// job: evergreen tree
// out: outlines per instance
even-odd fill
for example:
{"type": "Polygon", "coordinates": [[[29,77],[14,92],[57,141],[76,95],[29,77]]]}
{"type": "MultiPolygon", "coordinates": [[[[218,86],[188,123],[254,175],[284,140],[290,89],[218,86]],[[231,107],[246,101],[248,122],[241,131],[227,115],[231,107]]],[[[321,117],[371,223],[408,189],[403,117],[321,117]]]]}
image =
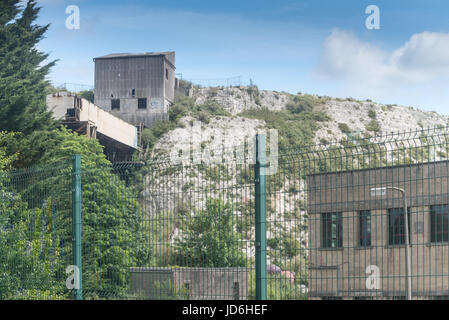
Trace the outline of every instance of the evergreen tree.
{"type": "Polygon", "coordinates": [[[45,148],[45,142],[48,137],[48,130],[56,124],[46,107],[46,88],[50,85],[45,78],[56,61],[44,63],[48,56],[37,49],[37,45],[50,25],[40,26],[33,23],[36,19],[40,8],[36,6],[35,0],[29,0],[24,8],[20,7],[20,0],[1,0],[0,5],[0,128],[5,131],[18,133],[8,146],[8,154],[19,152],[19,158],[15,166],[26,166],[37,160],[40,154],[45,148]]]}

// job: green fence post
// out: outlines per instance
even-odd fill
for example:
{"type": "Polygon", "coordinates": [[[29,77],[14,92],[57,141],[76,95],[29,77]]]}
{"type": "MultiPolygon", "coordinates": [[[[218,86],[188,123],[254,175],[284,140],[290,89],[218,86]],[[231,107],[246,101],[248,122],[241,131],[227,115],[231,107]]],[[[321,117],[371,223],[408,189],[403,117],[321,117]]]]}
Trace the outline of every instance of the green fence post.
{"type": "Polygon", "coordinates": [[[78,267],[78,289],[75,289],[75,300],[82,300],[82,272],[81,249],[81,155],[73,155],[72,160],[72,245],[73,265],[78,267]]]}
{"type": "Polygon", "coordinates": [[[256,271],[256,300],[266,300],[267,296],[266,274],[266,194],[266,182],[265,177],[266,155],[266,136],[258,133],[255,138],[255,151],[256,155],[255,168],[255,230],[255,249],[256,271]]]}

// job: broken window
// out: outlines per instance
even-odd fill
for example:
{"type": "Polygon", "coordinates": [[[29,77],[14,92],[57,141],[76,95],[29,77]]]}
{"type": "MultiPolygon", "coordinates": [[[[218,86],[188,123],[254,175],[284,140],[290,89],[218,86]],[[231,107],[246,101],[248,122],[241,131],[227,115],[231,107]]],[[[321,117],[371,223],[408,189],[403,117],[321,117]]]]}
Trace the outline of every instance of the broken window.
{"type": "Polygon", "coordinates": [[[145,98],[139,98],[138,101],[138,109],[146,109],[147,107],[147,99],[145,98]]]}
{"type": "Polygon", "coordinates": [[[111,102],[111,110],[120,110],[120,99],[112,99],[111,102]]]}

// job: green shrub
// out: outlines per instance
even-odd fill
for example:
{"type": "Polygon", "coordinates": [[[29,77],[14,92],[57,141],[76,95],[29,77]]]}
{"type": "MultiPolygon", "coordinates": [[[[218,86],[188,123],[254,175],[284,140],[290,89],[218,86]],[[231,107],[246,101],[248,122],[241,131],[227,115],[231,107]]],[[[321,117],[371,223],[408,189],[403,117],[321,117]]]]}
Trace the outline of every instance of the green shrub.
{"type": "Polygon", "coordinates": [[[79,91],[77,95],[93,103],[94,103],[94,91],[92,90],[85,90],[83,91],[79,91]]]}
{"type": "Polygon", "coordinates": [[[147,148],[151,148],[157,141],[157,140],[152,131],[153,130],[147,129],[149,128],[144,128],[141,134],[141,142],[143,147],[147,148]]]}
{"type": "Polygon", "coordinates": [[[207,198],[205,208],[194,214],[184,217],[180,228],[182,232],[182,237],[175,239],[175,246],[177,257],[180,266],[213,267],[231,267],[246,266],[246,261],[239,244],[238,234],[235,233],[235,221],[233,217],[234,212],[230,203],[226,203],[217,199],[207,198]]]}
{"type": "Polygon", "coordinates": [[[202,111],[198,113],[198,120],[202,122],[203,123],[208,124],[210,121],[210,114],[209,114],[206,112],[202,111]]]}
{"type": "MultiPolygon", "coordinates": [[[[273,275],[268,275],[267,280],[267,300],[307,300],[307,294],[302,292],[300,285],[296,283],[296,281],[292,284],[288,278],[279,274],[273,275]]],[[[248,282],[248,299],[253,300],[256,298],[255,289],[256,282],[255,271],[251,271],[249,275],[248,282]]]]}
{"type": "Polygon", "coordinates": [[[372,119],[376,119],[376,114],[375,110],[371,109],[368,111],[368,117],[372,119]]]}
{"type": "Polygon", "coordinates": [[[346,134],[350,133],[351,131],[348,125],[344,123],[338,123],[338,127],[341,131],[342,132],[346,134]]]}
{"type": "Polygon", "coordinates": [[[286,105],[286,109],[292,113],[310,112],[313,111],[315,100],[310,96],[295,95],[286,105]]]}
{"type": "Polygon", "coordinates": [[[375,133],[380,131],[380,127],[378,121],[374,120],[372,120],[365,126],[366,130],[371,132],[375,132],[375,133]]]}
{"type": "Polygon", "coordinates": [[[164,281],[154,281],[154,291],[157,299],[164,300],[185,300],[189,299],[189,290],[184,286],[179,287],[174,284],[170,278],[164,281]]]}

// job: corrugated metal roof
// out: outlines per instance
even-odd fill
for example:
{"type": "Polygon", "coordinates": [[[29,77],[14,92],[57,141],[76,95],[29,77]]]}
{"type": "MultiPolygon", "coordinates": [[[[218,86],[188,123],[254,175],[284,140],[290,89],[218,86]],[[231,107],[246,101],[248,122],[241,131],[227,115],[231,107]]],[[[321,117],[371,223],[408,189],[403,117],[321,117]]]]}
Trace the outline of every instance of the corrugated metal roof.
{"type": "Polygon", "coordinates": [[[109,54],[107,55],[94,58],[94,60],[99,59],[118,58],[136,57],[149,56],[163,56],[175,53],[172,51],[168,51],[166,52],[157,52],[137,53],[117,53],[109,54]]]}

